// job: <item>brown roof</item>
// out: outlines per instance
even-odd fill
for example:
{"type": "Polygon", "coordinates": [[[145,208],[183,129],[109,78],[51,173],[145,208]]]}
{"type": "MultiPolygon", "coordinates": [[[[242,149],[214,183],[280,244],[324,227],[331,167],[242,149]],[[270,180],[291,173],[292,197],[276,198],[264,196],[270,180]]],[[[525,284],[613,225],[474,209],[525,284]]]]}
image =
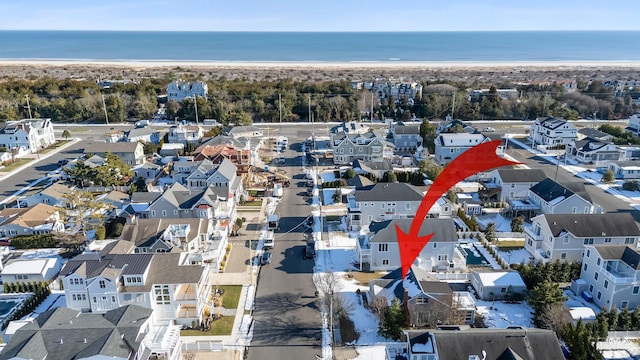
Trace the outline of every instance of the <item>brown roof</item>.
{"type": "Polygon", "coordinates": [[[66,185],[56,182],[55,182],[41,191],[40,194],[45,195],[52,197],[56,199],[62,199],[64,194],[70,194],[73,190],[72,188],[66,185]]]}
{"type": "Polygon", "coordinates": [[[9,208],[0,210],[0,218],[6,218],[0,224],[1,225],[6,225],[11,223],[25,227],[33,227],[51,222],[49,219],[51,215],[56,213],[59,211],[54,207],[46,204],[40,203],[31,207],[23,208],[9,208]]]}

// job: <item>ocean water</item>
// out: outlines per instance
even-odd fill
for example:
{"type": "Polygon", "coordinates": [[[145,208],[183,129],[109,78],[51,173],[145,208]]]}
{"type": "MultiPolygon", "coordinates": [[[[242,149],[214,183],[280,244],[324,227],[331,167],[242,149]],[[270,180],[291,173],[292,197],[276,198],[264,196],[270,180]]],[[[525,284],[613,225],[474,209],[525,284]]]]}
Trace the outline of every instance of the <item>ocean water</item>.
{"type": "Polygon", "coordinates": [[[640,61],[640,47],[636,46],[640,31],[592,31],[488,32],[383,32],[349,33],[332,32],[320,33],[288,32],[140,32],[118,31],[0,31],[0,59],[27,59],[90,60],[129,61],[134,60],[157,61],[286,62],[358,62],[485,61],[489,62],[502,61],[640,61]]]}

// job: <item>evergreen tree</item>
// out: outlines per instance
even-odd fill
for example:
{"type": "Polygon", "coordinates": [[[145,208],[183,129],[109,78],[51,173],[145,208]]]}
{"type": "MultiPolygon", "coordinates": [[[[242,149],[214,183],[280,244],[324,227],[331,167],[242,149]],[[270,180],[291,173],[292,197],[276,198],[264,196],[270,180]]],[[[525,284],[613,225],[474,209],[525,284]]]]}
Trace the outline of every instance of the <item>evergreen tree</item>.
{"type": "Polygon", "coordinates": [[[603,358],[599,351],[597,350],[595,342],[590,330],[583,324],[581,318],[575,326],[571,323],[566,325],[562,332],[562,337],[569,349],[572,359],[597,360],[602,360],[603,358]]]}
{"type": "Polygon", "coordinates": [[[348,180],[349,179],[353,178],[357,176],[356,172],[351,168],[348,168],[343,175],[343,178],[348,180]]]}
{"type": "Polygon", "coordinates": [[[525,220],[523,216],[518,216],[511,221],[511,228],[512,232],[524,232],[524,222],[525,220]]]}
{"type": "Polygon", "coordinates": [[[385,309],[383,315],[383,319],[380,323],[379,333],[383,336],[390,338],[394,340],[399,340],[402,333],[402,329],[406,323],[406,316],[403,307],[400,303],[398,299],[394,299],[391,305],[385,309]]]}
{"type": "Polygon", "coordinates": [[[608,335],[608,318],[606,309],[602,308],[600,312],[596,316],[596,320],[594,324],[595,328],[594,334],[597,339],[602,340],[606,339],[608,335]]]}
{"type": "Polygon", "coordinates": [[[617,322],[618,329],[622,331],[628,331],[631,329],[631,325],[632,321],[631,313],[628,308],[629,307],[625,307],[619,312],[617,322]]]}
{"type": "Polygon", "coordinates": [[[605,183],[611,183],[615,180],[615,176],[612,170],[609,169],[604,172],[604,173],[601,181],[605,183]]]}
{"type": "Polygon", "coordinates": [[[634,330],[635,331],[640,329],[640,307],[636,307],[633,312],[631,318],[632,316],[632,326],[631,324],[632,330],[634,330]]]}
{"type": "Polygon", "coordinates": [[[485,236],[487,240],[492,242],[493,241],[496,239],[496,227],[495,223],[492,222],[488,224],[486,229],[485,232],[485,236]]]}
{"type": "Polygon", "coordinates": [[[616,307],[612,308],[610,312],[608,312],[608,325],[610,330],[614,331],[618,330],[618,322],[617,324],[618,318],[618,311],[616,307]]]}
{"type": "Polygon", "coordinates": [[[548,279],[547,279],[535,285],[530,294],[529,299],[529,304],[534,310],[535,314],[534,315],[537,322],[539,320],[546,306],[550,305],[563,303],[567,299],[562,290],[558,284],[548,279]]]}

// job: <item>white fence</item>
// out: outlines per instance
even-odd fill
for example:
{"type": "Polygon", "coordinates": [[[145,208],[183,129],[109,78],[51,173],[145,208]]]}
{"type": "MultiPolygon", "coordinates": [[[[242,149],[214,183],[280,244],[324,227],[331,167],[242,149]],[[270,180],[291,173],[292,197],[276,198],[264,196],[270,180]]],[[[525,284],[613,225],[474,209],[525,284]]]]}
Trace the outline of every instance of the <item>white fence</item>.
{"type": "Polygon", "coordinates": [[[214,341],[195,341],[197,342],[183,343],[182,350],[185,351],[223,351],[224,347],[223,343],[214,341]]]}
{"type": "Polygon", "coordinates": [[[640,331],[609,331],[608,334],[608,338],[640,338],[640,331]]]}

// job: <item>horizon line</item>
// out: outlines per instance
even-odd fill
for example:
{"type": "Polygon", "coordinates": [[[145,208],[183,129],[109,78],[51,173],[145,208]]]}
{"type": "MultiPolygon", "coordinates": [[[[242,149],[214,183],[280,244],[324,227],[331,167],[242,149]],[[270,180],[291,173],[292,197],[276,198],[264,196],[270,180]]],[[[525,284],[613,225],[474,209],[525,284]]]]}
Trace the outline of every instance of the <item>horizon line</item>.
{"type": "Polygon", "coordinates": [[[147,32],[170,33],[361,33],[359,34],[376,33],[452,33],[473,32],[484,33],[507,32],[639,32],[640,28],[636,29],[514,29],[492,30],[384,30],[386,31],[376,30],[367,31],[361,30],[165,30],[153,29],[149,30],[133,29],[4,29],[0,28],[0,31],[15,32],[112,32],[147,32]]]}

